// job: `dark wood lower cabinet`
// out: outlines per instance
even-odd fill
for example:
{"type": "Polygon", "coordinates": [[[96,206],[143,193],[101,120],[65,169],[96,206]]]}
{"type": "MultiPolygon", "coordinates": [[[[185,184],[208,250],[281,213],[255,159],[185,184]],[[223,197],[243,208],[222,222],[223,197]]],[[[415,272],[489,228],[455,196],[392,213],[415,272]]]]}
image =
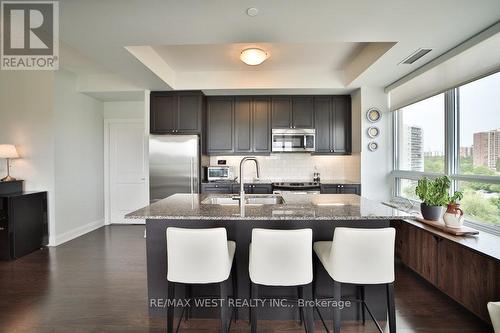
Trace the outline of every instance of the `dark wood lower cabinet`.
{"type": "Polygon", "coordinates": [[[476,252],[459,244],[436,235],[404,221],[394,221],[393,225],[396,229],[396,254],[403,263],[450,297],[486,322],[490,322],[487,307],[487,302],[500,300],[500,262],[485,255],[476,252]]]}
{"type": "Polygon", "coordinates": [[[437,251],[438,239],[430,233],[417,229],[407,231],[407,244],[418,244],[418,246],[409,246],[406,252],[406,262],[409,267],[418,272],[427,280],[435,284],[437,283],[437,266],[435,263],[437,256],[437,251]]]}
{"type": "Polygon", "coordinates": [[[225,194],[229,194],[233,193],[233,185],[231,184],[224,184],[206,183],[202,183],[201,186],[201,193],[225,194]]]}
{"type": "Polygon", "coordinates": [[[437,281],[437,287],[456,301],[460,303],[484,320],[489,321],[489,316],[486,305],[490,301],[496,301],[500,300],[500,263],[490,259],[483,255],[471,251],[460,245],[445,239],[438,243],[438,249],[437,258],[439,275],[437,281]]]}
{"type": "MultiPolygon", "coordinates": [[[[252,194],[272,194],[273,192],[273,188],[272,184],[246,184],[245,187],[245,193],[252,194]]],[[[237,186],[236,191],[237,194],[239,191],[239,186],[237,186]]]]}
{"type": "Polygon", "coordinates": [[[321,184],[320,189],[320,193],[323,194],[352,194],[361,195],[361,185],[359,184],[321,184]]]}
{"type": "Polygon", "coordinates": [[[47,192],[19,192],[15,193],[5,194],[0,195],[0,260],[13,260],[21,257],[39,249],[48,243],[48,231],[47,192]]]}
{"type": "MultiPolygon", "coordinates": [[[[212,194],[238,194],[240,190],[240,183],[202,183],[201,189],[201,193],[212,194]]],[[[244,189],[245,193],[250,194],[273,194],[273,184],[245,184],[244,189]]]]}

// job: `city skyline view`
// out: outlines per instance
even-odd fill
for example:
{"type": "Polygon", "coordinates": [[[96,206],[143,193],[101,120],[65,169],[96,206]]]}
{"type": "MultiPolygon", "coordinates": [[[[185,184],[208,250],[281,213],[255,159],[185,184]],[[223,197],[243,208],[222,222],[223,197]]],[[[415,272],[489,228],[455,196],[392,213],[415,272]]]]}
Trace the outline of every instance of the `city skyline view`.
{"type": "MultiPolygon", "coordinates": [[[[496,73],[480,80],[474,81],[459,88],[460,126],[460,147],[473,147],[473,142],[474,134],[481,132],[488,132],[492,130],[500,129],[500,73],[496,73]]],[[[407,126],[412,126],[421,127],[423,131],[423,154],[431,152],[441,152],[444,156],[444,94],[439,94],[401,109],[400,116],[403,117],[403,124],[407,126]]]]}

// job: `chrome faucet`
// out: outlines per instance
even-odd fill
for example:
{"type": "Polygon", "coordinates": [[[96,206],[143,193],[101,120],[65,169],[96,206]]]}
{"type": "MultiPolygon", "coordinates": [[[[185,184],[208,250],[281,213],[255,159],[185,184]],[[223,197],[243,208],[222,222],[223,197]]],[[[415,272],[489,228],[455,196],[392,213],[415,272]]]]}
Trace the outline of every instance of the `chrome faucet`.
{"type": "Polygon", "coordinates": [[[243,167],[246,161],[254,161],[256,165],[256,168],[257,178],[260,178],[260,167],[258,161],[256,157],[245,157],[241,160],[240,165],[239,173],[240,187],[240,194],[239,198],[240,202],[240,206],[244,205],[245,200],[244,196],[245,196],[244,186],[243,171],[243,167]]]}

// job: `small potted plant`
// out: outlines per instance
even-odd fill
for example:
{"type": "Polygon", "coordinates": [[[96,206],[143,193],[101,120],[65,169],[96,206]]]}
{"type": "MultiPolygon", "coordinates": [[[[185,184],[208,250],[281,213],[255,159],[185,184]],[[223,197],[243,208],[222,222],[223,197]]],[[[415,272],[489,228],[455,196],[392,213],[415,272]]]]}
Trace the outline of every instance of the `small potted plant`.
{"type": "Polygon", "coordinates": [[[454,195],[450,197],[447,205],[447,209],[443,217],[445,223],[447,227],[454,228],[461,228],[463,224],[464,216],[463,218],[464,213],[460,207],[460,205],[457,201],[463,199],[463,193],[457,190],[454,195]]]}
{"type": "MultiPolygon", "coordinates": [[[[415,192],[422,202],[421,205],[421,212],[424,219],[437,221],[441,218],[443,206],[448,204],[450,201],[449,191],[451,183],[450,179],[446,175],[432,180],[425,177],[419,179],[415,192]]],[[[455,201],[460,198],[461,194],[462,193],[458,192],[453,195],[455,201]]]]}

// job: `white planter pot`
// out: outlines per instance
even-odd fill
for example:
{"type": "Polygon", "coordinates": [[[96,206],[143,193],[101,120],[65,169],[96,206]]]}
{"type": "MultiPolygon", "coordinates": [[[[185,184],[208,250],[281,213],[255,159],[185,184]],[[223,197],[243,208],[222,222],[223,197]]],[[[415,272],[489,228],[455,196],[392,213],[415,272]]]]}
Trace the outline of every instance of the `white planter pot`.
{"type": "Polygon", "coordinates": [[[443,217],[446,226],[450,228],[460,228],[464,225],[463,224],[464,219],[463,212],[460,208],[456,208],[455,210],[449,208],[444,214],[443,217]]]}

